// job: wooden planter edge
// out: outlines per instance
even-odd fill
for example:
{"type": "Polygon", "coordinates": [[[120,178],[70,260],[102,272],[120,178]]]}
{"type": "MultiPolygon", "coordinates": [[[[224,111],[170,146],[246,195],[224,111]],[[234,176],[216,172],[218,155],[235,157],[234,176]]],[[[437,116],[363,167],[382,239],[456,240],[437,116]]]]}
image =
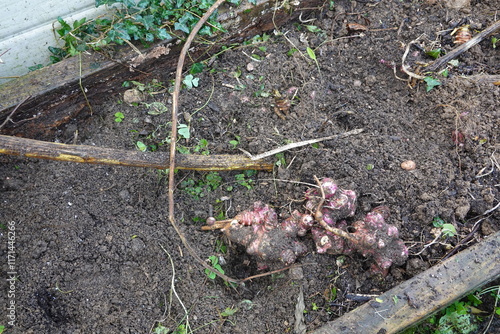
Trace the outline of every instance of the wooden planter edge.
{"type": "Polygon", "coordinates": [[[314,331],[310,334],[344,333],[355,334],[383,334],[398,333],[416,324],[471,292],[500,277],[500,231],[499,231],[473,246],[438,264],[397,286],[378,297],[366,303],[352,311],[314,331]]]}

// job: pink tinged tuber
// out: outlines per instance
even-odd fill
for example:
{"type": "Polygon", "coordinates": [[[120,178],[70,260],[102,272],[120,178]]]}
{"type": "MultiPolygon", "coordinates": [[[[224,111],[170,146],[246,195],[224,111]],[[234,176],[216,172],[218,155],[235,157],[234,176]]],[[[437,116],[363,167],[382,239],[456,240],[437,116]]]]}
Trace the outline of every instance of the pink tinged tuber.
{"type": "Polygon", "coordinates": [[[307,252],[307,247],[302,243],[296,239],[298,232],[302,225],[310,224],[310,219],[296,211],[290,218],[279,224],[277,220],[277,216],[274,210],[267,205],[264,205],[260,202],[256,202],[252,211],[244,211],[237,215],[232,222],[226,225],[222,230],[230,240],[243,246],[248,254],[258,257],[258,261],[266,263],[280,261],[286,265],[290,265],[296,261],[297,257],[307,252]]]}
{"type": "Polygon", "coordinates": [[[400,265],[404,263],[408,256],[408,250],[402,241],[398,237],[398,232],[396,227],[385,222],[385,220],[389,215],[388,207],[382,206],[374,209],[366,215],[363,221],[358,221],[353,224],[355,232],[350,234],[354,237],[349,242],[356,250],[364,256],[373,258],[375,262],[371,268],[371,272],[386,275],[390,266],[393,264],[400,265]]]}
{"type": "Polygon", "coordinates": [[[384,206],[377,207],[367,214],[362,220],[354,222],[349,229],[347,222],[340,219],[353,216],[356,209],[356,195],[354,191],[341,189],[330,178],[325,178],[321,181],[317,180],[321,188],[309,189],[306,193],[306,199],[305,208],[313,214],[303,214],[296,210],[286,219],[279,224],[276,212],[270,207],[260,202],[255,202],[252,210],[247,210],[240,213],[232,220],[222,221],[217,222],[212,218],[207,219],[207,226],[201,228],[206,230],[221,228],[224,233],[230,240],[243,246],[248,254],[256,256],[260,267],[265,268],[268,263],[279,261],[287,265],[294,263],[298,257],[307,252],[307,247],[296,238],[304,235],[310,230],[318,253],[341,254],[352,254],[357,252],[373,261],[370,273],[386,275],[392,264],[400,265],[404,263],[408,256],[408,250],[399,236],[398,228],[385,222],[389,215],[389,209],[384,206]]]}

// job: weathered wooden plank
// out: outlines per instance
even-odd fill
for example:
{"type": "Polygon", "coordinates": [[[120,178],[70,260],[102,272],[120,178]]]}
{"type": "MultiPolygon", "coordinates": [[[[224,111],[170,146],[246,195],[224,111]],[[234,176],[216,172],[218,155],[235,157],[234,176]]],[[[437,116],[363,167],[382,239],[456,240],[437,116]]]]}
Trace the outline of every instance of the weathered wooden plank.
{"type": "MultiPolygon", "coordinates": [[[[139,167],[146,167],[160,169],[165,169],[169,168],[169,154],[165,152],[143,152],[132,150],[113,149],[84,145],[70,145],[58,143],[40,141],[31,139],[0,135],[0,154],[4,154],[28,157],[33,158],[94,164],[139,167]]],[[[252,160],[245,156],[239,155],[212,155],[176,154],[176,169],[182,169],[212,171],[245,170],[253,169],[271,171],[273,168],[273,164],[262,160],[252,160]]]]}
{"type": "Polygon", "coordinates": [[[450,258],[379,296],[378,301],[372,300],[339,318],[312,332],[311,334],[343,333],[356,334],[397,333],[415,324],[458,299],[493,280],[500,277],[500,231],[485,239],[481,242],[450,258]]]}
{"type": "MultiPolygon", "coordinates": [[[[13,116],[14,123],[9,122],[1,129],[3,134],[16,135],[30,138],[45,139],[50,138],[57,127],[80,115],[88,115],[89,111],[80,86],[80,79],[90,102],[97,104],[122,90],[121,84],[126,80],[144,81],[151,80],[153,76],[166,78],[175,68],[182,44],[176,44],[172,41],[159,42],[155,47],[165,47],[169,53],[156,58],[151,55],[159,50],[154,48],[142,51],[146,57],[141,63],[137,58],[138,54],[129,47],[123,47],[113,56],[113,60],[99,54],[93,53],[70,58],[61,62],[33,72],[0,86],[0,124],[7,118],[13,108],[26,97],[31,96],[13,116]],[[130,65],[134,58],[136,66],[131,70],[130,65]]],[[[229,33],[215,37],[218,41],[212,45],[197,44],[190,51],[190,58],[199,61],[207,58],[219,51],[222,46],[242,41],[246,38],[275,28],[295,18],[302,12],[310,12],[322,4],[321,0],[301,0],[290,4],[290,8],[274,9],[275,2],[270,0],[258,0],[255,6],[248,3],[235,7],[229,7],[222,11],[218,18],[229,33]]]]}

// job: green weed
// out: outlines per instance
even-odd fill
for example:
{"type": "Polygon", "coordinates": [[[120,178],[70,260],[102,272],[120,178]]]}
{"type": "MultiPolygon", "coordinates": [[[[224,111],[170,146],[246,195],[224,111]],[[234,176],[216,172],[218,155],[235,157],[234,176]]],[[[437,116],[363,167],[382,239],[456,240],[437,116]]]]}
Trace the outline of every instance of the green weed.
{"type": "Polygon", "coordinates": [[[434,78],[430,76],[428,76],[423,79],[426,84],[426,91],[428,92],[434,88],[435,87],[441,85],[441,82],[437,79],[434,78]]]}
{"type": "Polygon", "coordinates": [[[239,145],[241,137],[237,135],[235,135],[235,139],[229,141],[229,142],[233,147],[231,148],[235,149],[239,145]]]}
{"type": "Polygon", "coordinates": [[[478,322],[482,321],[482,318],[476,314],[483,312],[477,308],[484,302],[480,299],[484,294],[489,294],[494,298],[495,302],[493,313],[500,315],[500,307],[497,306],[500,301],[500,286],[496,285],[480,290],[475,293],[470,294],[461,300],[455,302],[443,310],[430,317],[423,323],[406,330],[401,334],[471,334],[476,332],[478,328],[478,322]]]}
{"type": "Polygon", "coordinates": [[[181,138],[185,139],[189,139],[190,137],[190,128],[188,125],[180,123],[180,124],[177,125],[177,128],[178,134],[181,138]]]}
{"type": "MultiPolygon", "coordinates": [[[[219,260],[217,256],[211,255],[213,256],[209,256],[208,260],[211,266],[216,270],[222,274],[225,274],[225,272],[222,268],[219,263],[219,260]]],[[[209,279],[214,280],[217,276],[214,272],[208,269],[205,269],[204,271],[206,275],[209,279]]]]}
{"type": "Polygon", "coordinates": [[[224,311],[219,314],[223,317],[228,317],[234,315],[239,309],[237,308],[227,307],[224,311]]]}
{"type": "MultiPolygon", "coordinates": [[[[156,40],[164,40],[172,38],[172,32],[176,30],[189,34],[192,28],[203,14],[215,1],[211,0],[179,0],[175,1],[141,0],[137,2],[130,0],[95,0],[96,7],[104,5],[111,6],[119,3],[119,6],[113,7],[112,17],[89,20],[85,18],[76,21],[71,25],[59,16],[57,20],[60,27],[54,30],[64,44],[62,47],[48,47],[52,54],[50,62],[55,63],[69,56],[73,56],[90,49],[100,50],[107,46],[116,44],[121,45],[130,41],[139,41],[147,46],[156,40]]],[[[216,30],[223,30],[217,19],[217,15],[212,15],[208,22],[200,31],[199,35],[211,35],[216,30]]]]}
{"type": "Polygon", "coordinates": [[[235,175],[236,182],[241,185],[245,187],[249,190],[253,188],[254,181],[251,177],[255,176],[258,172],[254,170],[247,170],[243,172],[243,173],[235,175]]]}
{"type": "Polygon", "coordinates": [[[426,51],[425,54],[435,59],[437,59],[441,54],[442,51],[439,47],[438,49],[434,49],[429,51],[426,51]]]}
{"type": "Polygon", "coordinates": [[[217,189],[222,183],[222,178],[219,173],[215,172],[209,172],[203,177],[196,181],[191,178],[185,180],[181,182],[180,187],[183,191],[190,195],[195,199],[199,199],[202,197],[204,197],[206,192],[213,191],[217,189]]]}
{"type": "Polygon", "coordinates": [[[117,112],[114,114],[115,120],[115,122],[119,123],[123,121],[125,117],[123,113],[121,112],[117,112]]]}
{"type": "Polygon", "coordinates": [[[432,222],[434,227],[441,228],[441,234],[445,237],[452,237],[456,235],[457,233],[455,226],[453,224],[445,223],[445,221],[439,217],[435,217],[432,222]]]}
{"type": "Polygon", "coordinates": [[[263,84],[262,83],[259,87],[259,88],[254,94],[255,97],[262,97],[266,98],[270,96],[272,96],[271,95],[270,91],[265,89],[265,85],[263,84]]]}
{"type": "Polygon", "coordinates": [[[492,47],[495,49],[497,46],[497,42],[498,44],[499,39],[493,36],[491,38],[492,47]]]}
{"type": "Polygon", "coordinates": [[[227,245],[220,239],[218,239],[216,240],[215,251],[218,253],[226,254],[227,252],[227,245]]]}
{"type": "Polygon", "coordinates": [[[142,152],[146,152],[147,150],[147,145],[145,144],[141,141],[137,141],[136,144],[137,149],[141,151],[142,152]]]}
{"type": "Polygon", "coordinates": [[[280,167],[286,167],[286,160],[283,152],[275,154],[275,158],[277,159],[275,163],[275,166],[280,167]]]}
{"type": "Polygon", "coordinates": [[[199,78],[195,77],[191,74],[190,74],[186,76],[183,81],[184,85],[189,89],[191,89],[199,86],[199,78]]]}
{"type": "Polygon", "coordinates": [[[321,72],[320,68],[319,63],[316,56],[315,51],[309,47],[308,46],[306,50],[308,55],[314,62],[315,62],[318,70],[318,72],[321,76],[321,72]]]}

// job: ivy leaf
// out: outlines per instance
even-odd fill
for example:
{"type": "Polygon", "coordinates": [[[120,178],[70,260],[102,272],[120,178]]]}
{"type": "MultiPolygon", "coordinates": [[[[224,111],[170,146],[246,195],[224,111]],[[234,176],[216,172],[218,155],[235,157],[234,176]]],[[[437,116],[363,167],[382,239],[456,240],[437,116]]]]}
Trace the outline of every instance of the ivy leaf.
{"type": "Polygon", "coordinates": [[[431,90],[435,87],[442,84],[441,83],[439,80],[438,80],[432,77],[428,76],[423,79],[426,83],[426,91],[428,92],[431,90]]]}
{"type": "Polygon", "coordinates": [[[154,16],[152,15],[148,15],[144,17],[140,17],[142,18],[137,20],[139,23],[143,24],[145,29],[150,30],[153,26],[154,28],[154,16]]]}
{"type": "Polygon", "coordinates": [[[150,0],[141,0],[137,3],[137,7],[142,8],[146,8],[151,5],[150,2],[150,0]]]}
{"type": "Polygon", "coordinates": [[[179,30],[184,32],[188,34],[190,33],[189,29],[185,23],[175,22],[174,24],[174,28],[175,30],[179,30]]]}
{"type": "Polygon", "coordinates": [[[201,63],[194,63],[191,67],[189,73],[192,74],[197,74],[202,72],[204,68],[204,65],[201,63]]]}
{"type": "Polygon", "coordinates": [[[158,29],[156,35],[160,40],[170,39],[172,38],[170,34],[167,33],[166,29],[162,28],[160,29],[158,29]]]}
{"type": "Polygon", "coordinates": [[[57,30],[57,33],[62,37],[70,32],[71,32],[72,29],[70,25],[60,17],[57,17],[57,20],[61,26],[61,28],[57,30]]]}

